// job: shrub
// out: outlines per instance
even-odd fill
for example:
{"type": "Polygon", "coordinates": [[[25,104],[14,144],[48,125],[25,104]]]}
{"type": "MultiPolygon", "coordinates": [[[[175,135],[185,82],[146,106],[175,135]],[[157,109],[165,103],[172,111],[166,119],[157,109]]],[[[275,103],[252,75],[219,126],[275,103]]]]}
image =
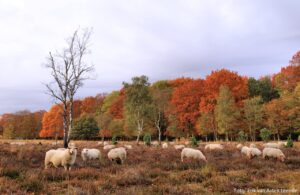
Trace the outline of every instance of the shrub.
{"type": "Polygon", "coordinates": [[[243,144],[246,140],[247,141],[248,136],[247,135],[244,131],[239,131],[238,136],[238,142],[242,142],[243,144]]]}
{"type": "Polygon", "coordinates": [[[112,144],[115,145],[118,143],[117,140],[117,136],[115,134],[112,138],[112,144]]]}
{"type": "Polygon", "coordinates": [[[192,136],[190,140],[190,145],[195,147],[198,146],[198,142],[195,136],[192,136]]]}
{"type": "Polygon", "coordinates": [[[149,134],[145,134],[143,138],[143,140],[145,144],[145,145],[150,146],[151,144],[151,135],[149,134]]]}
{"type": "Polygon", "coordinates": [[[287,140],[287,144],[286,147],[290,147],[289,148],[293,147],[293,140],[291,139],[291,135],[289,135],[287,140]]]}
{"type": "Polygon", "coordinates": [[[97,123],[94,117],[92,116],[87,115],[83,115],[78,119],[74,121],[74,124],[71,136],[74,139],[82,139],[86,140],[95,138],[98,136],[99,130],[97,123]]]}
{"type": "Polygon", "coordinates": [[[271,135],[271,131],[265,128],[264,128],[260,130],[260,136],[263,141],[268,141],[269,140],[271,135]]]}
{"type": "Polygon", "coordinates": [[[6,168],[2,170],[0,174],[0,176],[9,177],[11,179],[17,179],[20,175],[20,171],[16,169],[6,169],[6,168]]]}

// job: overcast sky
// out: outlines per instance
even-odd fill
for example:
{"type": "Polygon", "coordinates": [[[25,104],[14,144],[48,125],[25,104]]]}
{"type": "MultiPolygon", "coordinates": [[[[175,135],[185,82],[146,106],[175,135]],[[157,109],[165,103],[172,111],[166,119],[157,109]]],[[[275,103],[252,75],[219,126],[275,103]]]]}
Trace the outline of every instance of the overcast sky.
{"type": "Polygon", "coordinates": [[[90,48],[93,53],[87,57],[95,66],[97,76],[95,80],[86,82],[83,88],[79,90],[78,97],[83,97],[113,90],[120,89],[123,81],[130,81],[131,77],[144,74],[150,77],[151,82],[161,79],[171,79],[183,76],[198,77],[203,78],[213,70],[225,68],[238,72],[242,75],[258,77],[278,72],[280,68],[287,65],[293,54],[300,49],[300,0],[235,0],[204,1],[198,0],[153,0],[145,1],[105,0],[53,0],[49,1],[33,0],[0,0],[0,114],[26,109],[33,111],[43,109],[48,110],[53,102],[45,93],[45,88],[43,84],[50,81],[49,71],[43,65],[49,51],[59,50],[65,46],[65,40],[79,27],[93,27],[92,44],[90,48]]]}

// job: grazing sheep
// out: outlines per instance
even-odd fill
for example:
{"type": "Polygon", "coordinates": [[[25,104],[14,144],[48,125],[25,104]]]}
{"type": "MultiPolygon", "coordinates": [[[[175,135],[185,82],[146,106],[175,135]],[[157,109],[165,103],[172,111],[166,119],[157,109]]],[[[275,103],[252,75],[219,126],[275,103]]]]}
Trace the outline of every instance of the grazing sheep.
{"type": "Polygon", "coordinates": [[[104,145],[103,149],[106,150],[110,150],[116,147],[115,145],[104,145]]]}
{"type": "Polygon", "coordinates": [[[53,149],[46,152],[45,159],[45,169],[47,169],[49,164],[52,163],[56,168],[59,166],[63,166],[65,170],[71,170],[71,166],[75,163],[77,153],[77,149],[76,147],[72,147],[72,148],[63,149],[53,150],[53,149]]]}
{"type": "Polygon", "coordinates": [[[249,158],[251,158],[250,148],[247,146],[243,146],[241,150],[241,153],[245,155],[249,158]]]}
{"type": "Polygon", "coordinates": [[[264,148],[275,148],[279,149],[280,147],[281,146],[277,143],[267,143],[263,144],[264,148]]]}
{"type": "Polygon", "coordinates": [[[250,158],[250,159],[256,156],[259,156],[263,153],[257,148],[252,148],[254,147],[250,148],[252,147],[249,148],[250,156],[249,154],[250,158]]]}
{"type": "Polygon", "coordinates": [[[205,146],[205,150],[209,149],[210,150],[220,150],[224,149],[223,145],[219,144],[208,144],[205,146]]]}
{"type": "Polygon", "coordinates": [[[168,148],[168,143],[163,143],[162,146],[163,150],[164,149],[168,148]]]}
{"type": "Polygon", "coordinates": [[[103,144],[103,146],[109,145],[110,144],[106,141],[104,141],[103,144]]]}
{"type": "Polygon", "coordinates": [[[257,148],[256,144],[252,143],[251,143],[249,147],[252,148],[257,148]]]}
{"type": "Polygon", "coordinates": [[[181,153],[181,161],[183,162],[184,157],[189,158],[197,159],[198,160],[202,160],[206,162],[207,162],[206,158],[201,151],[196,149],[190,148],[184,148],[181,153]]]}
{"type": "Polygon", "coordinates": [[[285,158],[285,156],[281,150],[276,148],[264,148],[263,153],[263,158],[266,159],[266,157],[271,157],[276,158],[276,159],[281,161],[284,162],[285,158]]]}
{"type": "Polygon", "coordinates": [[[238,144],[236,147],[238,149],[240,149],[244,146],[242,144],[238,144]]]}
{"type": "Polygon", "coordinates": [[[279,141],[278,143],[279,147],[283,147],[287,146],[287,142],[285,141],[279,141]]]}
{"type": "Polygon", "coordinates": [[[124,148],[128,149],[132,149],[133,148],[132,145],[124,145],[124,148]]]}
{"type": "Polygon", "coordinates": [[[158,147],[159,146],[159,142],[157,141],[153,141],[152,143],[151,141],[151,145],[155,147],[158,147]]]}
{"type": "Polygon", "coordinates": [[[174,145],[174,148],[177,150],[181,150],[185,148],[185,145],[174,145]]]}
{"type": "Polygon", "coordinates": [[[121,147],[117,148],[115,148],[110,150],[107,155],[108,155],[108,159],[112,161],[116,161],[119,164],[123,164],[125,159],[126,159],[127,154],[125,148],[121,147]]]}
{"type": "Polygon", "coordinates": [[[85,161],[90,160],[97,159],[101,160],[101,152],[97,149],[92,149],[84,148],[81,153],[82,160],[85,161]]]}

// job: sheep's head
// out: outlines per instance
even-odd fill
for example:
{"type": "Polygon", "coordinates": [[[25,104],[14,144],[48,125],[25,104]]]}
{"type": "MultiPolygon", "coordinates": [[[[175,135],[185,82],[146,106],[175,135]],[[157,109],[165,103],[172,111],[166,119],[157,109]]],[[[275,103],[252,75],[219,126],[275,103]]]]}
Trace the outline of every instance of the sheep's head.
{"type": "Polygon", "coordinates": [[[279,157],[280,161],[284,162],[285,161],[285,157],[282,153],[279,157]]]}
{"type": "Polygon", "coordinates": [[[77,151],[77,147],[70,147],[72,148],[68,148],[69,154],[72,155],[76,153],[77,151]]]}

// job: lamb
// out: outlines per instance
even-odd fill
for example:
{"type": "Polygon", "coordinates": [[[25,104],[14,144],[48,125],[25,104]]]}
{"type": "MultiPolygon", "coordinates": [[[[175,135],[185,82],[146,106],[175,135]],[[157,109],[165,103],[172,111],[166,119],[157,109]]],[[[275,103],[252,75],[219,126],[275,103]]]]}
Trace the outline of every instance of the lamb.
{"type": "Polygon", "coordinates": [[[119,148],[115,148],[110,150],[107,155],[108,155],[108,159],[112,161],[116,161],[119,164],[123,164],[125,159],[126,159],[127,153],[125,149],[126,148],[120,147],[119,148]]]}
{"type": "Polygon", "coordinates": [[[257,148],[256,144],[252,143],[251,143],[249,147],[252,148],[257,148]]]}
{"type": "Polygon", "coordinates": [[[223,145],[219,144],[208,144],[205,146],[205,150],[209,149],[210,150],[220,150],[224,149],[223,145]]]}
{"type": "Polygon", "coordinates": [[[97,159],[101,160],[101,152],[97,149],[92,149],[84,148],[81,153],[81,156],[84,162],[85,161],[90,160],[97,159]]]}
{"type": "Polygon", "coordinates": [[[45,169],[47,169],[49,164],[52,163],[56,168],[59,166],[63,166],[65,170],[71,170],[71,166],[75,163],[77,152],[77,148],[75,147],[71,147],[73,148],[61,149],[55,150],[53,149],[46,152],[45,159],[45,169]]]}
{"type": "Polygon", "coordinates": [[[106,145],[102,148],[105,150],[110,150],[116,147],[115,145],[106,145]]]}
{"type": "Polygon", "coordinates": [[[174,145],[174,147],[176,150],[180,150],[185,148],[185,145],[174,145]]]}
{"type": "Polygon", "coordinates": [[[163,150],[164,149],[168,148],[168,143],[163,143],[162,146],[163,150]]]}
{"type": "Polygon", "coordinates": [[[131,150],[133,148],[132,145],[124,145],[124,148],[131,150]]]}
{"type": "Polygon", "coordinates": [[[242,144],[238,144],[236,147],[238,149],[240,149],[244,146],[242,144]]]}
{"type": "Polygon", "coordinates": [[[275,148],[279,149],[280,147],[281,146],[277,143],[267,143],[263,144],[264,148],[275,148]]]}
{"type": "Polygon", "coordinates": [[[285,158],[286,158],[282,151],[280,149],[274,148],[264,148],[263,153],[263,158],[266,159],[267,157],[271,157],[276,158],[276,159],[281,161],[284,162],[285,158]]]}
{"type": "Polygon", "coordinates": [[[252,147],[249,148],[250,152],[250,156],[249,154],[250,158],[250,159],[256,156],[259,156],[263,153],[257,148],[250,148],[252,147]]]}
{"type": "Polygon", "coordinates": [[[183,163],[184,157],[189,158],[197,159],[198,160],[202,160],[206,162],[207,162],[206,158],[201,151],[196,149],[190,148],[184,148],[181,153],[181,160],[183,163]]]}

